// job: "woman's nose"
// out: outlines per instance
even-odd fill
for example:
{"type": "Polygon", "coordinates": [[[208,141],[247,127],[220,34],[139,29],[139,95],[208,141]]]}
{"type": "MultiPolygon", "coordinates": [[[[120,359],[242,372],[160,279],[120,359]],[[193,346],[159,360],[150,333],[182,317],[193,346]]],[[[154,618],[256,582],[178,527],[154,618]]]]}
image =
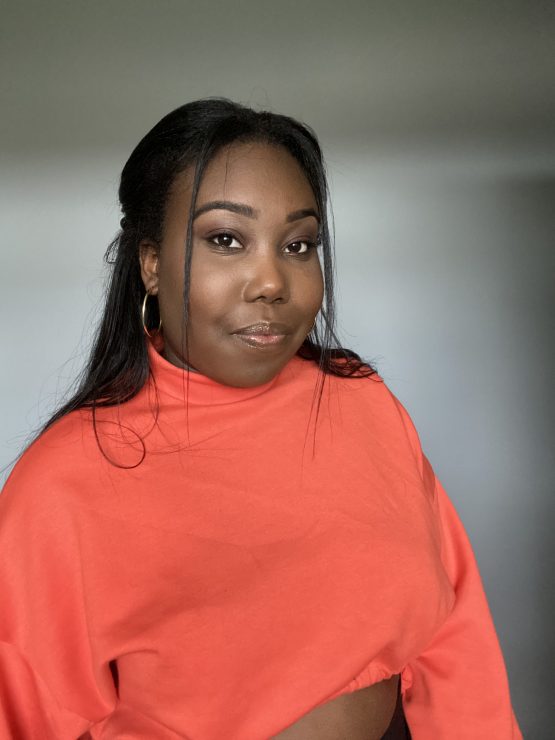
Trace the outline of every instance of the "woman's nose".
{"type": "Polygon", "coordinates": [[[288,301],[290,296],[290,288],[285,265],[279,261],[281,256],[265,252],[252,257],[249,263],[245,282],[243,298],[248,302],[258,301],[272,303],[284,303],[288,301]]]}

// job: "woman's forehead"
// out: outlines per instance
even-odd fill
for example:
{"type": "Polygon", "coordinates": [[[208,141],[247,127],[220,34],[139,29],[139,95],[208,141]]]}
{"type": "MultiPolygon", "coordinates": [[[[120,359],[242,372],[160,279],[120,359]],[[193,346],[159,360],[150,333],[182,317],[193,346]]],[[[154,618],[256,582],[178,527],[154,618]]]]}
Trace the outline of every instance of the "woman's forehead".
{"type": "MultiPolygon", "coordinates": [[[[269,199],[288,205],[298,205],[300,201],[305,204],[298,207],[316,207],[316,199],[307,177],[299,163],[285,148],[272,144],[257,142],[242,143],[237,142],[218,151],[206,166],[200,185],[197,197],[197,207],[205,201],[220,200],[234,200],[263,203],[269,199]]],[[[194,174],[194,164],[176,176],[170,192],[170,200],[190,203],[194,174]]]]}

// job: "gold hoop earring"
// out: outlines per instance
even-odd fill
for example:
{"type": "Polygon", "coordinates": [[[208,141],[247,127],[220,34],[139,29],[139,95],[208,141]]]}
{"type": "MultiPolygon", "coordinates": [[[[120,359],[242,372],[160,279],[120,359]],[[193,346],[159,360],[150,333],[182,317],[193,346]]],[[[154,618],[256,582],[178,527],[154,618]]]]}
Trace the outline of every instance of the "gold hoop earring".
{"type": "MultiPolygon", "coordinates": [[[[146,306],[148,298],[151,294],[148,292],[146,292],[144,298],[142,306],[142,312],[141,310],[143,329],[144,331],[149,338],[153,338],[153,334],[150,333],[146,325],[146,306]]],[[[162,321],[160,316],[158,328],[157,326],[155,333],[159,333],[161,329],[162,325],[162,321]]]]}

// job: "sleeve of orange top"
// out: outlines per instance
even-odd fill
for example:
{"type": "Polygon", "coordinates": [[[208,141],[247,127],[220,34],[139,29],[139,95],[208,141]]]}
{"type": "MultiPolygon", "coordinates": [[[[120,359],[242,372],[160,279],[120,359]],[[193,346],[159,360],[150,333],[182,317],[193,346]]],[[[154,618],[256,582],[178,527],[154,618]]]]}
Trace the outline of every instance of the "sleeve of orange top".
{"type": "Polygon", "coordinates": [[[454,507],[421,450],[417,435],[406,412],[399,404],[400,409],[424,479],[434,499],[442,543],[442,561],[455,593],[455,603],[452,611],[426,650],[410,662],[403,673],[404,682],[408,687],[403,694],[403,705],[413,740],[428,740],[432,738],[467,740],[519,740],[522,736],[512,708],[506,669],[475,558],[467,535],[454,507]]]}
{"type": "Polygon", "coordinates": [[[66,506],[54,482],[56,475],[51,462],[28,453],[15,468],[0,497],[0,586],[2,605],[0,612],[0,738],[28,740],[74,740],[112,711],[115,704],[115,690],[108,665],[97,669],[93,656],[94,650],[88,628],[79,551],[79,517],[66,506]]]}

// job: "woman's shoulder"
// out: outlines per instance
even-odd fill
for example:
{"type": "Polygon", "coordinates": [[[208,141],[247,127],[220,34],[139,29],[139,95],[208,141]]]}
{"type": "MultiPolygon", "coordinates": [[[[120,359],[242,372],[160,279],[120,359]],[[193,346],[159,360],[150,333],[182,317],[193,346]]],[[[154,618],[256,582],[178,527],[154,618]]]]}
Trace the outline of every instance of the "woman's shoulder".
{"type": "Polygon", "coordinates": [[[422,449],[418,432],[408,411],[380,374],[368,366],[364,366],[359,373],[349,376],[332,375],[329,379],[330,396],[337,399],[337,404],[343,411],[343,415],[348,417],[351,422],[360,425],[371,424],[384,439],[388,436],[401,436],[408,441],[413,454],[421,465],[422,449]]]}
{"type": "Polygon", "coordinates": [[[362,362],[351,363],[346,359],[340,358],[334,361],[332,370],[321,371],[317,362],[296,356],[292,365],[291,381],[303,384],[309,389],[315,389],[322,388],[322,399],[325,394],[331,398],[340,398],[346,403],[352,403],[355,411],[358,403],[361,414],[366,409],[377,413],[381,411],[388,414],[392,414],[397,419],[405,422],[408,416],[404,408],[390,389],[388,384],[379,372],[370,365],[362,362]]]}
{"type": "Polygon", "coordinates": [[[0,498],[4,499],[15,494],[20,489],[39,491],[41,495],[47,497],[54,488],[59,488],[61,483],[69,481],[77,476],[81,481],[87,474],[87,469],[99,459],[95,443],[95,435],[90,412],[86,410],[76,410],[65,415],[42,432],[25,450],[15,464],[6,482],[0,498]]]}
{"type": "Polygon", "coordinates": [[[413,444],[417,444],[414,427],[409,415],[380,373],[370,365],[363,362],[350,362],[348,358],[339,358],[335,360],[332,372],[322,372],[317,362],[297,356],[293,366],[295,372],[291,377],[302,384],[310,392],[316,390],[315,398],[320,395],[320,404],[325,399],[344,411],[352,421],[372,418],[376,424],[383,425],[384,432],[387,428],[399,427],[410,437],[413,444]],[[322,391],[321,395],[316,392],[319,387],[322,391]]]}

